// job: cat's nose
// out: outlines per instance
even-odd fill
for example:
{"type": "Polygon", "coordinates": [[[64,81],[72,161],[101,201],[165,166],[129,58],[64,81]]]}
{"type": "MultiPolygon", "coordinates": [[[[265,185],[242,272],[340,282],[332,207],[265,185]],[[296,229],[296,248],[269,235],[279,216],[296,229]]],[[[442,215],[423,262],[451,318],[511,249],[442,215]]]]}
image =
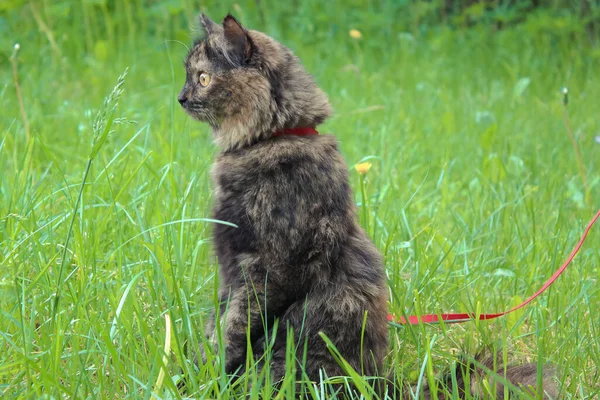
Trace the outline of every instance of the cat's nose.
{"type": "Polygon", "coordinates": [[[186,98],[188,97],[183,94],[179,94],[178,99],[178,101],[182,106],[185,105],[188,99],[186,98]]]}

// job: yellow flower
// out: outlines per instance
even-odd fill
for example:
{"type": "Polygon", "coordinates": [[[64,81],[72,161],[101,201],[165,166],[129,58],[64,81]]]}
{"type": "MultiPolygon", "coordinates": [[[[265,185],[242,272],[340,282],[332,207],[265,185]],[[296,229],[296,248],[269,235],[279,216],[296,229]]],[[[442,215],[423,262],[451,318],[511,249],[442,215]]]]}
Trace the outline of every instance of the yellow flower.
{"type": "Polygon", "coordinates": [[[369,170],[371,168],[372,164],[368,162],[366,162],[364,163],[356,164],[354,168],[360,174],[366,174],[369,170]]]}
{"type": "Polygon", "coordinates": [[[349,32],[350,37],[354,39],[360,39],[362,36],[361,32],[359,30],[355,29],[351,29],[349,32]]]}

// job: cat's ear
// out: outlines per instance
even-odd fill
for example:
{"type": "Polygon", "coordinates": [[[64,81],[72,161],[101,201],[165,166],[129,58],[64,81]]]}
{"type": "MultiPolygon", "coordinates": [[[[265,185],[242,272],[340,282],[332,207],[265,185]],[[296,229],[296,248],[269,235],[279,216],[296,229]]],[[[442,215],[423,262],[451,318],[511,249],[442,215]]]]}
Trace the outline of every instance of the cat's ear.
{"type": "Polygon", "coordinates": [[[220,29],[219,25],[210,19],[209,17],[202,13],[199,18],[200,23],[207,35],[214,33],[220,29]]]}
{"type": "Polygon", "coordinates": [[[243,61],[247,61],[250,57],[252,53],[252,43],[246,31],[242,26],[232,15],[228,14],[223,21],[222,26],[223,24],[224,34],[225,38],[237,56],[241,58],[243,61]]]}

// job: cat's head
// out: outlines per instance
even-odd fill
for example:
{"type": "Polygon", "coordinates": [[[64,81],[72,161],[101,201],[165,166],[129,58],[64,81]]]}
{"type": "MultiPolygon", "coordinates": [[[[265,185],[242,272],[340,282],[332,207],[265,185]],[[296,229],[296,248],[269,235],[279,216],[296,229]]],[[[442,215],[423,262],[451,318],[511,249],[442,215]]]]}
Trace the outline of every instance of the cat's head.
{"type": "Polygon", "coordinates": [[[270,138],[274,132],[285,128],[304,127],[314,127],[324,121],[332,113],[327,97],[301,65],[300,61],[289,49],[262,33],[246,29],[230,14],[219,25],[203,15],[199,18],[205,35],[194,44],[185,61],[186,81],[177,99],[186,112],[196,119],[211,124],[216,143],[225,150],[237,149],[270,138]]]}

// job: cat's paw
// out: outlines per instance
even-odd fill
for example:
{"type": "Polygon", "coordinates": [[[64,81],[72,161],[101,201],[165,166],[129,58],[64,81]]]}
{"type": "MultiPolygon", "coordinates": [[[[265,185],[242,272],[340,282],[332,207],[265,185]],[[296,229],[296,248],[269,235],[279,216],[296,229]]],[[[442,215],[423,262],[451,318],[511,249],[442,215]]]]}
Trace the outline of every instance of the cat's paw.
{"type": "Polygon", "coordinates": [[[229,346],[226,348],[225,365],[225,372],[229,375],[241,375],[245,369],[245,352],[239,349],[233,348],[229,346]]]}

